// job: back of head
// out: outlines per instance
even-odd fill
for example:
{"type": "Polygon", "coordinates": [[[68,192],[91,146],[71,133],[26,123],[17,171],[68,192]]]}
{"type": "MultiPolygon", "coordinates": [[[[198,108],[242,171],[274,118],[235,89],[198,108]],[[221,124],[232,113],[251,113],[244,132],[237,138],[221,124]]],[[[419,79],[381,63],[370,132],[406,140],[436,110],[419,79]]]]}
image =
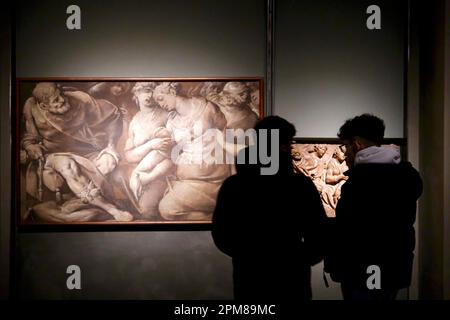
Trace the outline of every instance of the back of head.
{"type": "Polygon", "coordinates": [[[283,118],[276,116],[269,116],[262,119],[255,125],[255,129],[257,133],[259,140],[261,136],[260,134],[261,130],[267,130],[269,135],[271,130],[278,130],[279,134],[279,140],[280,146],[290,146],[292,140],[296,133],[296,129],[294,125],[283,118]]]}
{"type": "Polygon", "coordinates": [[[371,114],[362,114],[346,121],[341,127],[338,133],[338,137],[342,140],[352,140],[358,137],[362,138],[373,143],[377,145],[381,145],[384,137],[385,125],[383,120],[371,114]]]}
{"type": "Polygon", "coordinates": [[[278,116],[268,116],[259,121],[254,128],[256,132],[257,136],[256,144],[240,151],[245,154],[245,158],[243,157],[240,159],[245,159],[245,163],[237,163],[236,168],[238,173],[244,174],[259,175],[261,174],[261,168],[268,167],[271,165],[261,163],[260,155],[266,153],[271,159],[271,161],[278,161],[278,169],[276,174],[293,173],[293,167],[291,151],[291,143],[296,131],[295,126],[286,120],[278,116]],[[279,139],[278,143],[278,147],[275,151],[272,145],[272,130],[277,130],[279,139]],[[252,163],[248,160],[252,159],[251,154],[257,155],[256,163],[252,163]],[[266,150],[260,150],[261,146],[266,146],[266,150]],[[266,134],[262,134],[263,130],[265,130],[266,134]],[[275,152],[277,153],[275,158],[275,152]]]}

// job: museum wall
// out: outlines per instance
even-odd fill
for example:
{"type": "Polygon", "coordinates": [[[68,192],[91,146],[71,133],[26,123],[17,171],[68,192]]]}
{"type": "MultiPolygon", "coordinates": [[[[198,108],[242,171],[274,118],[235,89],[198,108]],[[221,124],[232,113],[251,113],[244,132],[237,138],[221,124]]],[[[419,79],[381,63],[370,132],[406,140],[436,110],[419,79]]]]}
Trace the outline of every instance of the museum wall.
{"type": "Polygon", "coordinates": [[[421,50],[420,55],[421,92],[420,97],[420,169],[424,184],[424,191],[420,203],[420,243],[419,282],[421,299],[450,299],[450,209],[449,205],[450,161],[450,29],[450,0],[436,0],[426,4],[421,3],[417,6],[421,14],[420,27],[421,50]]]}
{"type": "Polygon", "coordinates": [[[350,117],[367,112],[374,113],[386,121],[386,138],[404,138],[404,63],[408,2],[387,0],[373,1],[349,0],[343,1],[323,0],[321,1],[276,1],[275,12],[275,43],[274,112],[293,121],[301,137],[317,137],[334,138],[341,124],[350,117]],[[370,15],[365,12],[372,3],[378,5],[381,10],[381,30],[369,30],[366,25],[366,21],[370,15]]]}

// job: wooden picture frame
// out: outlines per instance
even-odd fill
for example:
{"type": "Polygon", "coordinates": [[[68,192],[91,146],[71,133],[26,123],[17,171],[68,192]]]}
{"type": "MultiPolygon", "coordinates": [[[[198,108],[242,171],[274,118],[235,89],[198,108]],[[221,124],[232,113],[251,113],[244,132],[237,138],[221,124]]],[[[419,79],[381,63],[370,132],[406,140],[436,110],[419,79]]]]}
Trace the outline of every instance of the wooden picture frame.
{"type": "Polygon", "coordinates": [[[217,191],[224,179],[231,174],[231,164],[211,164],[207,170],[189,169],[181,162],[172,161],[175,146],[179,146],[178,157],[196,153],[189,148],[189,140],[180,141],[178,135],[182,129],[193,134],[193,140],[202,135],[202,130],[195,132],[200,124],[215,131],[252,128],[258,119],[264,116],[264,94],[263,79],[259,77],[239,78],[17,78],[15,86],[16,108],[13,113],[16,123],[14,135],[16,174],[14,203],[19,227],[26,229],[61,226],[67,229],[101,226],[109,229],[140,226],[178,226],[209,225],[217,191]]]}

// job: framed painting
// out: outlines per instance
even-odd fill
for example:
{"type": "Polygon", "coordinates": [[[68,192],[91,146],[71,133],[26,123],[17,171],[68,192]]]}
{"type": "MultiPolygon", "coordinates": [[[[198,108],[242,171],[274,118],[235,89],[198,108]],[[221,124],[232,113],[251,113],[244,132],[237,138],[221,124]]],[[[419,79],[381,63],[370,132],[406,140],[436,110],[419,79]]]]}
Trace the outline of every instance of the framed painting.
{"type": "Polygon", "coordinates": [[[16,80],[16,130],[14,134],[17,177],[15,202],[20,226],[51,225],[153,225],[210,224],[218,190],[222,182],[232,173],[234,166],[225,160],[233,158],[238,150],[234,138],[230,141],[223,139],[224,133],[244,131],[253,127],[258,119],[263,117],[263,78],[142,79],[116,78],[21,78],[16,80]]]}
{"type": "MultiPolygon", "coordinates": [[[[335,218],[335,209],[340,198],[342,185],[346,183],[347,177],[344,173],[349,169],[345,160],[345,148],[341,143],[339,139],[315,138],[296,138],[292,151],[293,155],[294,167],[297,172],[302,173],[311,178],[316,187],[319,192],[327,216],[331,218],[335,218]]],[[[385,144],[400,150],[403,159],[405,157],[405,139],[385,139],[385,144]]]]}

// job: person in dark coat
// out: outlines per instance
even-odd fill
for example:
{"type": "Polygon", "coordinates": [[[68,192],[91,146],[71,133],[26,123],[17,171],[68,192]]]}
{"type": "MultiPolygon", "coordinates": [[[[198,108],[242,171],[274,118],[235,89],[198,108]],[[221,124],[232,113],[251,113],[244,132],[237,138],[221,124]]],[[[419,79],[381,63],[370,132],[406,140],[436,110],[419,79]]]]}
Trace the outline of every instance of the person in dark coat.
{"type": "Polygon", "coordinates": [[[399,289],[410,286],[414,255],[415,241],[414,223],[416,216],[416,203],[422,192],[422,183],[420,175],[409,162],[401,161],[399,150],[391,146],[381,146],[383,140],[385,127],[383,120],[369,114],[363,114],[345,122],[338,134],[345,146],[346,160],[350,170],[345,173],[349,177],[341,190],[341,196],[336,209],[336,216],[330,237],[330,251],[325,260],[325,267],[335,281],[340,282],[344,299],[357,300],[394,300],[399,289]]]}
{"type": "MultiPolygon", "coordinates": [[[[263,129],[268,129],[269,133],[274,129],[279,129],[279,148],[272,148],[273,152],[279,152],[279,164],[277,172],[272,175],[261,175],[263,166],[259,160],[256,164],[237,164],[237,174],[226,179],[219,192],[216,207],[213,215],[212,234],[215,243],[220,250],[232,258],[233,268],[234,299],[282,301],[288,300],[311,299],[311,266],[323,260],[326,215],[319,194],[312,181],[304,175],[294,173],[292,159],[290,151],[292,138],[295,134],[295,127],[286,120],[276,116],[263,118],[255,127],[258,133],[263,129]]],[[[241,151],[249,158],[250,153],[255,151],[258,146],[251,146],[241,151]]],[[[259,139],[263,138],[258,134],[259,139]]]]}

